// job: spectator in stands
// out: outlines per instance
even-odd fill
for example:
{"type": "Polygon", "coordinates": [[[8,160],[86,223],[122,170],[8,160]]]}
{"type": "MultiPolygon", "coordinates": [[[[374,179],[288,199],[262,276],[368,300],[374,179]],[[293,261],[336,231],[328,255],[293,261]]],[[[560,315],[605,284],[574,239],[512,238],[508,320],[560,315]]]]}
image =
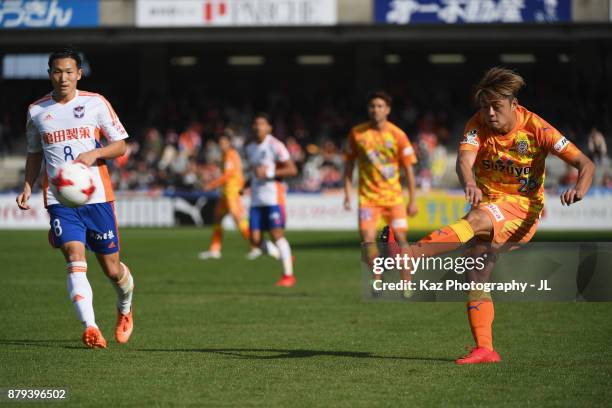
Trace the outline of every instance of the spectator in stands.
{"type": "Polygon", "coordinates": [[[438,145],[438,141],[436,133],[436,125],[434,115],[428,111],[418,123],[417,145],[417,156],[420,160],[417,164],[417,183],[425,192],[431,188],[433,175],[432,174],[432,168],[434,157],[434,151],[438,145]]]}
{"type": "Polygon", "coordinates": [[[158,162],[161,155],[162,149],[162,145],[161,134],[155,127],[150,127],[145,129],[144,135],[144,139],[142,152],[142,156],[145,161],[151,166],[158,162]]]}
{"type": "Polygon", "coordinates": [[[188,157],[193,157],[197,156],[199,152],[202,145],[202,140],[201,136],[202,126],[199,122],[195,121],[190,124],[190,126],[186,130],[179,135],[178,146],[179,152],[183,153],[188,157]]]}
{"type": "Polygon", "coordinates": [[[222,152],[219,146],[215,140],[211,139],[206,142],[204,152],[203,151],[204,161],[208,164],[217,164],[221,163],[222,157],[222,152]]]}
{"type": "Polygon", "coordinates": [[[145,191],[149,189],[154,183],[156,177],[153,169],[149,167],[145,160],[137,160],[135,170],[129,173],[129,177],[127,183],[130,190],[134,190],[145,191]]]}
{"type": "Polygon", "coordinates": [[[163,148],[158,166],[159,170],[165,171],[178,156],[178,136],[174,129],[169,129],[166,133],[165,140],[165,144],[163,148]]]}
{"type": "Polygon", "coordinates": [[[305,159],[305,155],[304,151],[301,146],[297,141],[295,137],[291,136],[286,139],[286,145],[289,152],[291,158],[298,168],[298,169],[302,169],[305,159]]]}
{"type": "Polygon", "coordinates": [[[568,186],[575,185],[575,184],[578,180],[578,170],[576,169],[572,166],[568,164],[566,164],[566,169],[564,173],[561,177],[559,181],[560,185],[563,186],[568,186]]]}
{"type": "Polygon", "coordinates": [[[601,132],[595,127],[593,127],[590,132],[588,138],[588,155],[591,160],[597,165],[602,164],[607,157],[607,146],[605,138],[601,132]]]}
{"type": "Polygon", "coordinates": [[[612,189],[612,174],[610,171],[606,171],[603,176],[601,185],[602,187],[612,189]]]}
{"type": "Polygon", "coordinates": [[[190,191],[197,190],[201,190],[201,186],[203,185],[203,178],[206,173],[194,157],[188,160],[186,168],[183,172],[180,181],[180,187],[184,190],[190,191]]]}

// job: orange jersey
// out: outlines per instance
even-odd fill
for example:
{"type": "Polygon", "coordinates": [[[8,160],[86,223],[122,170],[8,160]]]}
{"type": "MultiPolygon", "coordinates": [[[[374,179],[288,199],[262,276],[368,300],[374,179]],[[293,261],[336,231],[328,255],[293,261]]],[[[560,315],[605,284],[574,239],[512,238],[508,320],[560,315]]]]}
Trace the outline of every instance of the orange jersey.
{"type": "Polygon", "coordinates": [[[404,203],[400,181],[400,164],[411,165],[417,162],[415,152],[405,133],[398,127],[390,122],[386,123],[384,129],[380,131],[372,127],[371,123],[367,122],[353,128],[349,135],[346,156],[347,160],[357,160],[359,176],[359,203],[363,206],[392,206],[404,203]]]}
{"type": "Polygon", "coordinates": [[[502,200],[516,203],[524,210],[533,216],[539,216],[544,204],[545,159],[550,152],[567,162],[575,158],[580,152],[574,144],[570,142],[553,127],[537,115],[519,105],[516,112],[517,122],[513,130],[505,135],[498,134],[491,130],[481,118],[480,113],[476,113],[469,121],[466,127],[464,136],[460,143],[459,150],[477,152],[476,160],[473,166],[477,184],[483,194],[483,203],[502,200]]]}
{"type": "Polygon", "coordinates": [[[221,187],[221,195],[227,197],[238,196],[244,184],[241,161],[239,153],[235,149],[231,148],[226,152],[224,153],[222,161],[223,172],[222,176],[210,183],[209,187],[214,188],[221,187]]]}

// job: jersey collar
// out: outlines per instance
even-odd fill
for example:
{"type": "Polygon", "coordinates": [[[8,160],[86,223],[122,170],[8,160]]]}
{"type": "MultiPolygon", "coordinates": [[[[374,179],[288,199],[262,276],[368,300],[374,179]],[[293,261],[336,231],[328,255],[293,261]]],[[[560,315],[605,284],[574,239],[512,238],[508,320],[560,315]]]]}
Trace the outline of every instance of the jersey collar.
{"type": "Polygon", "coordinates": [[[53,100],[56,104],[65,106],[71,103],[76,100],[79,96],[79,91],[77,88],[75,91],[75,96],[71,99],[68,101],[64,103],[60,103],[56,101],[53,99],[54,91],[51,91],[50,94],[53,100]]]}

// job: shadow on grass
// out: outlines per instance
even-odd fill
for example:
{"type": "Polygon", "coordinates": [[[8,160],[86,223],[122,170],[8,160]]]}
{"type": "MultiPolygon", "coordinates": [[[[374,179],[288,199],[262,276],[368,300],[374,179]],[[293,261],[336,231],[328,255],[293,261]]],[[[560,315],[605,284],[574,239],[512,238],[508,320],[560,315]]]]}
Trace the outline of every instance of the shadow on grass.
{"type": "Polygon", "coordinates": [[[143,352],[173,352],[204,353],[219,354],[243,359],[264,360],[281,359],[306,358],[324,356],[370,359],[382,359],[401,360],[424,361],[455,362],[454,359],[443,358],[421,357],[397,356],[386,356],[376,355],[369,352],[336,351],[324,350],[288,349],[282,349],[224,348],[220,349],[206,348],[194,348],[190,349],[182,348],[173,348],[169,349],[136,349],[136,351],[143,352]],[[275,353],[272,355],[261,355],[256,353],[275,353]]]}
{"type": "Polygon", "coordinates": [[[143,291],[147,295],[160,295],[165,297],[170,296],[182,296],[186,295],[209,296],[207,297],[215,296],[223,298],[306,298],[304,297],[313,298],[318,297],[318,296],[305,292],[294,292],[290,289],[288,290],[283,288],[276,292],[246,292],[242,291],[228,292],[224,292],[204,289],[200,291],[187,290],[183,291],[143,291]]]}
{"type": "Polygon", "coordinates": [[[52,348],[75,349],[88,349],[82,345],[78,346],[74,345],[76,339],[64,339],[62,340],[56,339],[38,340],[28,339],[0,339],[0,346],[4,345],[13,346],[26,346],[35,347],[52,348]]]}

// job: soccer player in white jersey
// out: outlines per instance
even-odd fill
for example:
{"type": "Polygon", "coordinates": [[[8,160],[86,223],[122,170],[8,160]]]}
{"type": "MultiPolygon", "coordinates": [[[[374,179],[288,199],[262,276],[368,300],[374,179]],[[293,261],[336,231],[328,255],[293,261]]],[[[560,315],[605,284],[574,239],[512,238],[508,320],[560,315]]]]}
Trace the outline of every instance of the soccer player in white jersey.
{"type": "Polygon", "coordinates": [[[117,292],[117,323],[115,329],[115,338],[120,344],[128,341],[133,329],[132,309],[131,305],[134,282],[128,267],[120,261],[119,248],[119,235],[114,208],[114,196],[105,160],[118,157],[126,151],[125,139],[129,136],[108,101],[102,95],[77,90],[77,84],[82,75],[80,56],[74,50],[67,48],[49,55],[49,76],[54,91],[29,105],[27,117],[27,157],[23,190],[16,200],[21,210],[28,210],[32,187],[39,175],[43,159],[45,163],[43,187],[44,203],[50,216],[49,242],[56,248],[60,248],[67,264],[67,288],[78,317],[85,329],[82,336],[83,343],[90,348],[105,348],[107,343],[96,323],[92,302],[93,294],[87,276],[86,248],[94,252],[100,265],[117,292]],[[69,208],[59,204],[48,187],[48,180],[64,162],[78,160],[90,167],[94,175],[95,191],[87,205],[76,208],[69,208]],[[107,140],[104,146],[101,142],[101,137],[107,140]]]}
{"type": "Polygon", "coordinates": [[[297,175],[297,168],[291,159],[288,151],[284,144],[271,135],[272,128],[268,114],[260,113],[255,116],[253,124],[253,129],[256,139],[247,145],[246,150],[247,159],[251,170],[251,203],[249,215],[249,225],[251,242],[256,251],[270,253],[272,248],[276,249],[272,243],[262,240],[262,231],[268,231],[278,250],[283,267],[283,275],[276,285],[286,287],[294,286],[295,280],[293,273],[293,259],[290,246],[284,235],[285,212],[284,205],[285,196],[283,185],[277,180],[297,175]]]}

